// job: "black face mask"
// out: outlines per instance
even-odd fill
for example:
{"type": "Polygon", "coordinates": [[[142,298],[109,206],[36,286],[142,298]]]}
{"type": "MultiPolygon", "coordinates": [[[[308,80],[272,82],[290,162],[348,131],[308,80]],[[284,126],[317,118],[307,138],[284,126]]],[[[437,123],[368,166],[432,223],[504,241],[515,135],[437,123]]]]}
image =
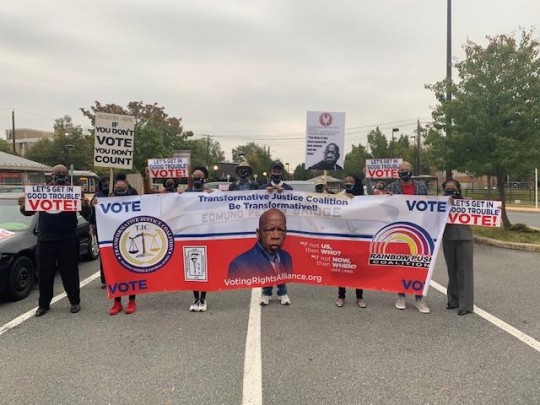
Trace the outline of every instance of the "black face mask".
{"type": "Polygon", "coordinates": [[[446,196],[450,196],[457,199],[463,198],[462,197],[457,189],[448,189],[444,191],[444,195],[446,196]]]}
{"type": "Polygon", "coordinates": [[[202,187],[204,183],[204,179],[200,178],[192,178],[192,183],[195,188],[200,188],[202,187]]]}
{"type": "Polygon", "coordinates": [[[244,179],[248,178],[249,174],[249,171],[245,169],[240,169],[238,172],[238,174],[239,178],[244,179]]]}
{"type": "Polygon", "coordinates": [[[318,193],[322,193],[324,189],[324,187],[322,186],[316,186],[315,191],[318,193]]]}
{"type": "Polygon", "coordinates": [[[272,182],[276,183],[277,184],[281,182],[283,176],[280,174],[278,175],[271,175],[272,182]]]}
{"type": "Polygon", "coordinates": [[[165,186],[165,190],[168,192],[174,192],[176,188],[174,185],[175,184],[166,184],[165,186]]]}
{"type": "Polygon", "coordinates": [[[67,176],[62,174],[57,174],[59,175],[55,175],[55,182],[60,185],[63,185],[67,183],[67,176]]]}
{"type": "Polygon", "coordinates": [[[126,189],[118,189],[114,191],[114,195],[117,196],[127,196],[128,194],[128,190],[126,189]]]}
{"type": "Polygon", "coordinates": [[[410,180],[412,176],[412,172],[408,171],[404,172],[398,172],[398,175],[401,180],[406,181],[410,180]]]}
{"type": "Polygon", "coordinates": [[[105,187],[102,186],[102,190],[103,194],[107,195],[109,194],[109,190],[110,190],[108,185],[105,187]]]}
{"type": "Polygon", "coordinates": [[[349,192],[353,191],[354,187],[354,184],[345,184],[345,191],[349,192]]]}

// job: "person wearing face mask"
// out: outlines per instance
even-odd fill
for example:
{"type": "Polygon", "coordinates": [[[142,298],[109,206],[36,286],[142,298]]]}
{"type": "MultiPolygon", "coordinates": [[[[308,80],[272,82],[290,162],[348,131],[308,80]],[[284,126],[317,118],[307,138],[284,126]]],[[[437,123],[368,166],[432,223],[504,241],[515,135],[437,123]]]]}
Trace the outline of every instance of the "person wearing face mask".
{"type": "MultiPolygon", "coordinates": [[[[271,166],[270,171],[270,181],[260,186],[260,189],[264,189],[271,193],[276,192],[282,193],[285,190],[294,190],[291,186],[283,182],[284,165],[279,161],[274,161],[271,166]]],[[[290,299],[287,294],[287,284],[277,284],[277,295],[282,305],[290,305],[291,303],[290,299]]],[[[260,299],[260,305],[268,305],[272,296],[273,286],[262,287],[262,295],[260,299]]]]}
{"type": "MultiPolygon", "coordinates": [[[[208,172],[206,168],[202,166],[198,166],[193,168],[191,175],[191,181],[190,179],[191,186],[184,190],[179,190],[178,193],[189,192],[205,192],[209,193],[213,191],[213,190],[205,188],[204,185],[208,177],[208,172]]],[[[194,299],[190,307],[190,312],[205,312],[207,309],[206,291],[193,291],[194,299]]]]}
{"type": "MultiPolygon", "coordinates": [[[[451,309],[458,308],[458,315],[465,315],[473,312],[474,287],[473,274],[473,235],[471,227],[467,225],[455,224],[447,224],[443,236],[443,250],[449,278],[447,293],[448,302],[446,308],[451,309]]],[[[452,179],[447,179],[442,185],[445,196],[449,196],[451,205],[456,199],[462,199],[460,183],[456,180],[452,179]]]]}
{"type": "MultiPolygon", "coordinates": [[[[122,197],[129,196],[129,185],[127,181],[121,180],[116,180],[113,192],[110,196],[118,197],[122,197]]],[[[121,301],[121,297],[115,297],[113,306],[110,308],[109,313],[111,315],[116,315],[123,310],[121,301]]],[[[125,309],[125,314],[133,314],[136,310],[136,302],[135,304],[136,295],[129,295],[128,304],[125,309]]]]}
{"type": "Polygon", "coordinates": [[[234,182],[229,185],[229,191],[255,190],[259,188],[257,184],[249,179],[253,172],[253,168],[246,162],[242,162],[235,168],[235,172],[238,176],[238,180],[234,182]]]}
{"type": "Polygon", "coordinates": [[[179,183],[177,179],[173,178],[168,178],[163,180],[163,190],[159,191],[154,190],[151,183],[150,170],[147,166],[146,171],[146,175],[144,179],[144,194],[154,194],[158,193],[177,192],[179,183]]]}
{"type": "Polygon", "coordinates": [[[131,186],[127,180],[127,177],[125,173],[121,172],[118,172],[115,177],[115,181],[124,181],[127,185],[127,195],[137,195],[139,194],[135,188],[131,186]]]}
{"type": "MultiPolygon", "coordinates": [[[[424,195],[428,194],[427,186],[424,182],[412,180],[412,167],[410,163],[406,161],[402,161],[398,167],[398,173],[399,179],[389,184],[386,188],[388,194],[424,195]]],[[[425,302],[422,295],[415,295],[415,307],[422,313],[430,313],[430,309],[425,302]]],[[[395,303],[396,308],[402,310],[406,309],[406,295],[402,293],[398,293],[398,298],[395,303]]]]}
{"type": "MultiPolygon", "coordinates": [[[[71,306],[70,313],[76,313],[80,311],[80,293],[78,259],[80,250],[77,229],[77,212],[59,211],[39,211],[38,217],[36,257],[39,271],[39,304],[34,316],[39,317],[43,315],[50,309],[50,304],[53,297],[54,276],[57,268],[61,276],[62,282],[71,306]]],[[[63,165],[57,165],[53,168],[51,185],[61,186],[69,184],[67,167],[63,165]]],[[[82,198],[81,216],[89,219],[91,215],[91,210],[87,200],[82,198]]],[[[19,199],[20,210],[23,215],[28,216],[33,215],[37,212],[25,210],[25,196],[19,199]]]]}
{"type": "MultiPolygon", "coordinates": [[[[105,198],[109,196],[110,192],[109,177],[103,176],[98,183],[98,191],[94,195],[90,203],[92,211],[89,221],[90,225],[90,231],[93,236],[97,238],[97,225],[96,220],[95,205],[97,205],[98,199],[105,198]]],[[[102,259],[100,255],[99,259],[100,265],[100,272],[101,288],[106,288],[106,282],[103,270],[102,259]]]]}
{"type": "MultiPolygon", "coordinates": [[[[345,178],[344,183],[344,190],[339,193],[352,198],[356,196],[364,195],[364,190],[362,184],[361,179],[352,175],[350,175],[345,178]]],[[[336,301],[336,307],[343,307],[345,303],[346,293],[346,287],[338,287],[338,298],[336,301]]],[[[355,289],[356,299],[357,305],[361,308],[366,308],[367,304],[363,297],[363,289],[355,289]]]]}

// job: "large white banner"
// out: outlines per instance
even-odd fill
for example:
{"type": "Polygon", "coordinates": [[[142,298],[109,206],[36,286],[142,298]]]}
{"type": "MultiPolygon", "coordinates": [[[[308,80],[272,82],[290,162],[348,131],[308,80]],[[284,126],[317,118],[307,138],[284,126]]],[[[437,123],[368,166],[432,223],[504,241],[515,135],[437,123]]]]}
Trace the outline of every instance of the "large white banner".
{"type": "Polygon", "coordinates": [[[344,154],[345,112],[325,112],[307,111],[305,167],[309,170],[343,170],[344,154]]]}
{"type": "Polygon", "coordinates": [[[127,169],[132,169],[133,165],[134,131],[135,125],[134,117],[125,115],[102,113],[98,112],[95,116],[94,161],[94,166],[127,169]]]}

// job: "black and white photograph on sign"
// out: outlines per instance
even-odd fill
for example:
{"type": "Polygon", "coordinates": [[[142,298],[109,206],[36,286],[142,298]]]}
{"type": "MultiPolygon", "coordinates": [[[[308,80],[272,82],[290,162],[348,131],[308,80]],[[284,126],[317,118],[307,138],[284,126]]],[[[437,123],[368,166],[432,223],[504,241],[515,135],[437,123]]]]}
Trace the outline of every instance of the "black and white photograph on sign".
{"type": "Polygon", "coordinates": [[[307,116],[306,139],[306,150],[305,167],[309,170],[325,170],[338,171],[343,170],[344,152],[343,154],[345,119],[345,113],[341,112],[318,112],[308,111],[307,116]]]}
{"type": "Polygon", "coordinates": [[[102,113],[98,112],[95,115],[94,161],[94,166],[124,169],[131,169],[133,165],[134,135],[134,128],[135,124],[134,117],[125,115],[102,113]]]}

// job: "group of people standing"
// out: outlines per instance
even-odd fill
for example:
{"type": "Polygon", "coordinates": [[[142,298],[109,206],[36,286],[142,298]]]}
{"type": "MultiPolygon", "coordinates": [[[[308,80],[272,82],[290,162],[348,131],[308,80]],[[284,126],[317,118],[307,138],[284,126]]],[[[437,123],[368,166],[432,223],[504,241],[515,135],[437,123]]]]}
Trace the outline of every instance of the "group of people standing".
{"type": "MultiPolygon", "coordinates": [[[[79,285],[77,220],[75,212],[39,212],[37,257],[40,274],[39,281],[39,304],[35,316],[43,316],[49,309],[53,294],[53,283],[57,265],[71,306],[70,312],[75,313],[80,312],[80,289],[79,285]]],[[[463,315],[473,312],[473,243],[472,232],[470,226],[447,224],[443,238],[443,249],[449,277],[447,309],[458,309],[458,314],[463,315]]],[[[253,170],[247,163],[240,164],[235,170],[238,177],[236,181],[230,184],[229,191],[240,191],[262,189],[272,192],[280,192],[294,189],[283,180],[284,168],[282,162],[276,161],[271,164],[269,181],[260,186],[249,179],[253,170]]],[[[90,222],[91,233],[97,236],[94,206],[100,198],[138,195],[137,191],[129,185],[124,174],[120,173],[116,176],[112,189],[108,178],[102,179],[91,204],[83,197],[81,214],[90,222]]],[[[399,166],[398,173],[399,179],[387,185],[377,183],[374,189],[368,184],[370,194],[392,194],[427,195],[428,191],[425,183],[413,180],[411,164],[404,161],[399,166]]],[[[193,167],[190,176],[189,187],[179,191],[177,179],[164,179],[162,192],[213,192],[204,186],[208,178],[208,170],[204,167],[193,167]]],[[[364,194],[364,189],[360,178],[353,176],[346,176],[342,193],[352,198],[364,194]]],[[[189,309],[193,312],[203,312],[207,310],[206,291],[193,291],[194,299],[189,309]]],[[[68,185],[68,169],[62,165],[58,165],[53,168],[52,185],[68,185]]],[[[462,198],[460,185],[457,180],[449,179],[443,184],[444,193],[451,199],[462,198]]],[[[286,284],[278,284],[277,289],[277,297],[282,305],[291,305],[286,284]]],[[[272,298],[273,286],[267,286],[262,289],[260,304],[264,306],[269,304],[272,298]]],[[[415,306],[422,313],[430,313],[429,309],[422,295],[415,295],[415,306]]],[[[116,315],[124,309],[120,297],[116,297],[109,311],[110,315],[116,315]]],[[[130,314],[136,311],[135,295],[129,295],[125,313],[130,314]]],[[[345,303],[346,293],[345,287],[339,287],[336,306],[343,307],[345,303]]],[[[356,303],[361,308],[366,308],[367,304],[363,297],[363,289],[356,289],[356,303]]],[[[402,310],[406,309],[405,294],[399,293],[395,304],[396,308],[402,310]]],[[[25,215],[32,215],[36,212],[24,210],[24,196],[19,201],[21,212],[25,215]]],[[[145,187],[145,193],[155,193],[151,186],[147,172],[145,187]]],[[[102,288],[106,286],[102,263],[100,257],[100,269],[102,288]]],[[[319,187],[316,192],[328,192],[323,188],[319,187]]]]}

